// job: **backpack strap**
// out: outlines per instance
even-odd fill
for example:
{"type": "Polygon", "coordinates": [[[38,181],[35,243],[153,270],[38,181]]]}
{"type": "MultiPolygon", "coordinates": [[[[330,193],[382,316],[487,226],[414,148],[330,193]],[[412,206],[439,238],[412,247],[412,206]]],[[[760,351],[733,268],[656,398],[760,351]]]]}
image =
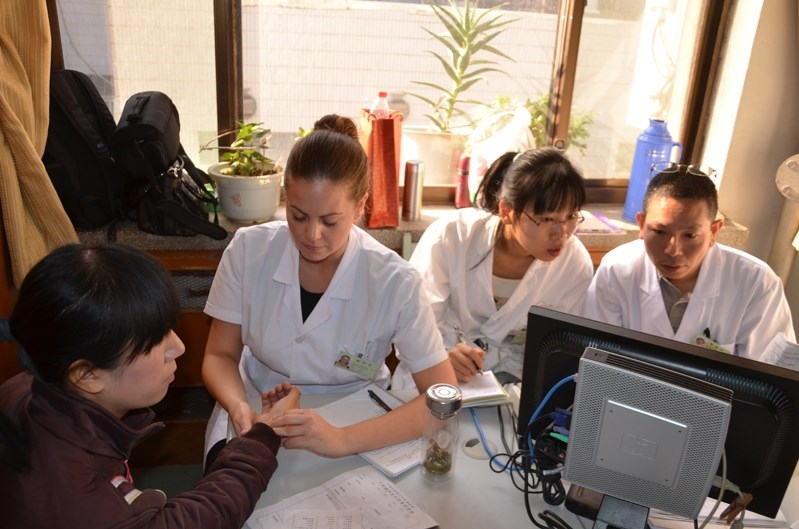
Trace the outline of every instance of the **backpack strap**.
{"type": "Polygon", "coordinates": [[[110,149],[109,140],[114,130],[114,119],[105,103],[98,100],[99,95],[91,81],[86,75],[80,72],[69,70],[61,70],[52,73],[50,95],[56,102],[87,144],[93,147],[92,151],[97,159],[108,178],[119,178],[119,172],[116,166],[110,149]],[[97,123],[91,123],[87,115],[98,116],[97,123]],[[79,91],[83,97],[75,96],[79,91]],[[100,133],[97,132],[99,126],[100,133]]]}

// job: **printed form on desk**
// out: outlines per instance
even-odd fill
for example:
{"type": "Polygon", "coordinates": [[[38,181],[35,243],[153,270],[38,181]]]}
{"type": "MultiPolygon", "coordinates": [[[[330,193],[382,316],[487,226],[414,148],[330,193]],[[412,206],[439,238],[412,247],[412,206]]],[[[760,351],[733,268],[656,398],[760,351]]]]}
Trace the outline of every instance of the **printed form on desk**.
{"type": "Polygon", "coordinates": [[[336,477],[317,487],[295,495],[271,506],[255,510],[247,525],[251,529],[426,529],[438,526],[437,522],[410,500],[390,481],[371,466],[364,466],[336,477]]]}

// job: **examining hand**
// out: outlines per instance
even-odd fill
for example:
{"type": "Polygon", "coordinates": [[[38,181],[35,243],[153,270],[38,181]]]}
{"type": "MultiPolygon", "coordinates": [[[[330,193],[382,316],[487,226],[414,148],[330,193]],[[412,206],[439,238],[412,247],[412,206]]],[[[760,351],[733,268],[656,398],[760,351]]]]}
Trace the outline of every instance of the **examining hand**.
{"type": "Polygon", "coordinates": [[[459,343],[449,351],[449,358],[459,382],[469,382],[484,366],[483,356],[485,355],[485,351],[477,347],[472,347],[464,343],[459,343]]]}
{"type": "Polygon", "coordinates": [[[334,427],[320,416],[314,409],[293,409],[285,413],[274,421],[271,425],[280,436],[284,438],[283,447],[293,449],[304,449],[325,457],[339,457],[352,454],[347,448],[342,429],[334,427]]]}

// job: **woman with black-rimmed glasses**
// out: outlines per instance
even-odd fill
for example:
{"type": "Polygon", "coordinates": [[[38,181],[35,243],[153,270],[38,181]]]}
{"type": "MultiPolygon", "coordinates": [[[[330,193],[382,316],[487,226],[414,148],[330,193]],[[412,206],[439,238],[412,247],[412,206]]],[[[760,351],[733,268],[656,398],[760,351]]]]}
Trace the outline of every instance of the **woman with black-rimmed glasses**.
{"type": "MultiPolygon", "coordinates": [[[[452,364],[460,381],[469,381],[480,369],[493,369],[503,381],[521,377],[527,314],[532,304],[569,312],[579,303],[591,279],[593,268],[589,253],[574,234],[583,218],[580,213],[586,197],[582,174],[563,153],[554,148],[542,148],[519,153],[506,153],[492,164],[478,189],[476,207],[462,209],[434,222],[423,234],[410,260],[425,279],[425,292],[435,313],[452,364]]],[[[407,381],[401,363],[394,378],[395,384],[404,386],[407,381]]]]}

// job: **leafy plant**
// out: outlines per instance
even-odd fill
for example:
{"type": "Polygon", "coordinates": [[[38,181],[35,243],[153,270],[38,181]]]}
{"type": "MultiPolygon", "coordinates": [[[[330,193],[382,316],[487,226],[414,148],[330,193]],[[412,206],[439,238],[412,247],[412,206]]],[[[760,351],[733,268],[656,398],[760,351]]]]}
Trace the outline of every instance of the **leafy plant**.
{"type": "Polygon", "coordinates": [[[503,20],[503,15],[496,12],[506,4],[500,4],[484,10],[478,10],[478,1],[465,0],[463,8],[459,8],[454,0],[449,0],[449,8],[431,4],[434,13],[447,31],[436,33],[426,28],[421,28],[448,49],[446,56],[434,51],[427,52],[436,58],[451,81],[451,85],[447,87],[427,81],[411,81],[414,83],[434,89],[441,94],[436,100],[421,95],[412,93],[408,94],[425,102],[431,106],[432,112],[426,115],[440,132],[451,132],[453,120],[461,118],[471,124],[470,115],[463,109],[462,104],[482,104],[478,101],[466,99],[464,95],[473,85],[484,79],[483,75],[490,72],[506,73],[497,67],[499,63],[495,60],[481,57],[491,54],[512,61],[506,54],[491,45],[492,41],[506,30],[506,26],[517,19],[503,20]]]}
{"type": "MultiPolygon", "coordinates": [[[[523,105],[531,117],[529,128],[535,141],[535,145],[539,147],[546,145],[548,140],[546,127],[549,107],[550,95],[547,91],[535,98],[528,98],[520,102],[508,96],[499,96],[491,103],[482,107],[474,113],[472,119],[476,122],[487,120],[493,120],[491,128],[484,130],[482,136],[473,140],[478,141],[494,133],[511,119],[513,112],[519,105],[523,105]],[[506,119],[497,119],[498,116],[506,119]]],[[[574,113],[570,115],[568,134],[565,148],[574,147],[584,154],[587,147],[586,141],[590,134],[590,128],[593,123],[593,112],[574,113]]]]}
{"type": "Polygon", "coordinates": [[[249,123],[237,122],[237,128],[220,134],[201,146],[200,150],[216,149],[225,151],[221,157],[221,162],[227,162],[228,166],[222,170],[223,174],[234,176],[259,176],[278,173],[280,169],[274,161],[267,157],[264,153],[268,148],[268,143],[272,130],[263,128],[262,123],[249,123]],[[234,133],[236,136],[229,146],[210,146],[214,141],[234,133]]]}
{"type": "MultiPolygon", "coordinates": [[[[530,127],[537,146],[547,145],[547,118],[550,102],[550,93],[546,92],[534,99],[528,98],[523,102],[532,117],[530,127]]],[[[593,123],[593,112],[587,112],[577,113],[571,112],[569,122],[568,135],[565,148],[574,147],[584,154],[587,147],[586,139],[590,136],[590,128],[593,123]]]]}

